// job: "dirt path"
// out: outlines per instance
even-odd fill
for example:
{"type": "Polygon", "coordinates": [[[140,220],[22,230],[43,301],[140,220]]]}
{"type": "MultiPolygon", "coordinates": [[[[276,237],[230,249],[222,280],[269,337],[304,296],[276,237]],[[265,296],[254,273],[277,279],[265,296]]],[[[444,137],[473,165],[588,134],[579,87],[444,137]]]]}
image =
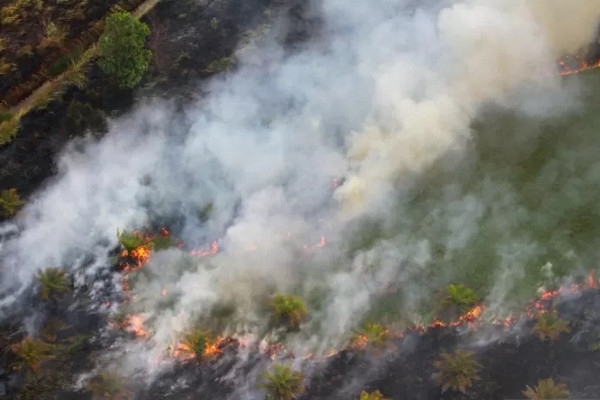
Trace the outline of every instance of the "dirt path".
{"type": "MultiPolygon", "coordinates": [[[[10,113],[16,118],[20,118],[45,101],[54,93],[61,89],[67,84],[71,83],[67,78],[74,73],[73,69],[82,67],[97,56],[97,42],[89,47],[71,67],[56,77],[47,81],[31,93],[28,97],[24,99],[18,104],[10,108],[10,113]]],[[[140,19],[154,7],[161,0],[146,0],[133,11],[131,13],[133,17],[140,19]]]]}

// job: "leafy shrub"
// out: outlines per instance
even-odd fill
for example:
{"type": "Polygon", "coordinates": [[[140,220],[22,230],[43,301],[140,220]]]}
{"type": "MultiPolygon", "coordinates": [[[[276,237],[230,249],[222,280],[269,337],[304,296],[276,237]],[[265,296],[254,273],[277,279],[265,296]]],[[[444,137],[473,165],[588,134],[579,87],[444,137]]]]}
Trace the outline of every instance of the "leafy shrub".
{"type": "MultiPolygon", "coordinates": [[[[12,351],[23,360],[25,366],[33,371],[33,372],[38,373],[39,369],[41,363],[47,360],[53,359],[56,357],[53,353],[53,346],[40,340],[27,337],[17,344],[12,346],[12,351]]],[[[20,365],[19,368],[22,369],[23,365],[20,365]]]]}
{"type": "Polygon", "coordinates": [[[152,52],[145,48],[145,39],[151,33],[147,25],[134,18],[127,12],[121,10],[114,13],[107,18],[106,27],[99,40],[99,65],[120,87],[131,88],[139,83],[148,67],[152,52]]]}
{"type": "Polygon", "coordinates": [[[147,244],[146,240],[142,236],[142,235],[137,232],[133,232],[123,231],[118,230],[117,235],[119,242],[128,252],[130,252],[141,246],[143,246],[147,244]]]}
{"type": "Polygon", "coordinates": [[[304,377],[301,371],[293,371],[289,365],[281,364],[275,364],[273,367],[272,372],[265,372],[261,375],[263,379],[258,386],[267,391],[266,400],[292,400],[298,395],[304,392],[305,389],[302,383],[304,377]]]}
{"type": "Polygon", "coordinates": [[[366,323],[364,329],[354,334],[352,342],[355,347],[363,347],[367,345],[372,345],[378,347],[383,347],[390,336],[388,329],[379,324],[366,323]]]}
{"type": "Polygon", "coordinates": [[[124,386],[124,382],[121,376],[111,372],[103,372],[92,379],[88,385],[88,390],[93,391],[93,398],[99,400],[125,400],[130,398],[130,393],[124,386]]]}
{"type": "Polygon", "coordinates": [[[40,296],[45,300],[46,300],[53,296],[55,293],[70,291],[71,289],[69,278],[65,270],[60,268],[46,268],[45,270],[39,271],[36,277],[41,286],[40,296]]]}
{"type": "Polygon", "coordinates": [[[477,296],[473,290],[462,284],[451,284],[446,287],[446,296],[444,300],[445,304],[450,305],[455,305],[459,307],[463,311],[465,311],[477,303],[479,300],[477,296]]]}
{"type": "Polygon", "coordinates": [[[434,362],[434,368],[438,371],[433,374],[433,381],[442,386],[442,392],[451,389],[460,391],[464,393],[473,383],[478,377],[477,371],[480,365],[473,359],[473,353],[458,349],[451,353],[445,352],[441,354],[440,358],[434,362]]]}
{"type": "Polygon", "coordinates": [[[300,296],[277,294],[273,297],[271,305],[272,321],[276,324],[285,326],[289,329],[298,329],[301,322],[305,319],[307,312],[304,302],[300,296]]]}
{"type": "Polygon", "coordinates": [[[567,399],[569,395],[566,385],[561,383],[556,383],[551,379],[540,379],[535,387],[526,386],[528,387],[522,392],[525,397],[532,400],[552,400],[567,399]]]}
{"type": "Polygon", "coordinates": [[[547,339],[554,340],[558,339],[561,333],[566,333],[570,331],[567,321],[559,318],[555,310],[541,313],[536,316],[536,323],[532,330],[542,341],[547,339]]]}
{"type": "MultiPolygon", "coordinates": [[[[21,200],[15,187],[10,189],[2,190],[0,193],[0,214],[7,216],[11,216],[15,214],[21,205],[25,204],[25,202],[21,200]]],[[[7,122],[2,122],[3,124],[7,122]]]]}
{"type": "Polygon", "coordinates": [[[365,391],[362,391],[358,400],[392,400],[384,397],[382,393],[377,390],[369,393],[365,391]]]}
{"type": "Polygon", "coordinates": [[[197,359],[201,359],[205,353],[205,351],[210,343],[212,334],[208,331],[197,329],[194,330],[184,337],[182,344],[186,347],[193,352],[197,359]]]}

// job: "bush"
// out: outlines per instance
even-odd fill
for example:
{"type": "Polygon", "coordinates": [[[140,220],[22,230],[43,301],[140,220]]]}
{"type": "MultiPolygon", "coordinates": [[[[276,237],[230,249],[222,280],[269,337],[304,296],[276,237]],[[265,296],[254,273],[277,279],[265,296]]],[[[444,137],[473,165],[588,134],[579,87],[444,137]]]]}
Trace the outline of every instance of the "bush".
{"type": "Polygon", "coordinates": [[[276,294],[273,298],[271,305],[272,320],[275,324],[282,325],[290,329],[298,329],[301,322],[305,319],[307,312],[304,302],[301,297],[297,296],[278,294],[276,294]]]}
{"type": "Polygon", "coordinates": [[[555,311],[549,311],[538,314],[536,317],[536,323],[532,330],[542,341],[547,339],[554,340],[558,339],[561,333],[566,333],[570,331],[567,321],[560,319],[555,311]]]}
{"type": "Polygon", "coordinates": [[[208,355],[206,350],[211,346],[212,340],[212,334],[208,331],[196,329],[185,336],[182,342],[182,344],[192,352],[195,354],[196,359],[200,360],[204,356],[209,355],[209,356],[213,355],[211,351],[208,355]]]}
{"type": "Polygon", "coordinates": [[[46,268],[45,270],[39,271],[36,277],[37,281],[41,284],[41,289],[40,294],[43,299],[46,300],[53,296],[55,293],[70,291],[71,289],[69,278],[65,270],[58,268],[46,268]]]}
{"type": "Polygon", "coordinates": [[[259,387],[265,389],[267,392],[266,400],[292,400],[299,394],[304,393],[304,387],[302,383],[304,377],[301,372],[292,370],[290,366],[282,364],[274,364],[272,372],[264,372],[262,375],[263,381],[259,383],[259,387]]]}
{"type": "Polygon", "coordinates": [[[378,347],[383,347],[390,336],[388,329],[379,324],[371,324],[369,323],[365,325],[364,329],[354,334],[352,342],[353,347],[363,348],[368,345],[372,345],[378,347]]]}
{"type": "Polygon", "coordinates": [[[478,302],[479,300],[477,296],[473,290],[462,284],[451,284],[446,287],[446,296],[444,302],[448,305],[455,305],[459,307],[462,311],[466,311],[478,302]]]}
{"type": "Polygon", "coordinates": [[[552,400],[567,399],[569,395],[566,385],[561,383],[556,383],[551,379],[542,379],[538,380],[538,384],[534,387],[527,386],[526,390],[522,392],[525,397],[529,399],[536,400],[552,400]]]}
{"type": "Polygon", "coordinates": [[[369,393],[365,391],[362,391],[358,400],[391,400],[391,399],[383,397],[383,394],[377,390],[376,391],[369,393]]]}
{"type": "Polygon", "coordinates": [[[453,389],[465,393],[467,388],[469,388],[478,377],[477,369],[479,368],[479,364],[473,359],[473,353],[458,349],[451,353],[445,352],[441,354],[440,358],[434,362],[434,366],[437,371],[432,375],[433,379],[437,384],[442,385],[442,391],[453,389]]]}
{"type": "Polygon", "coordinates": [[[111,15],[107,18],[106,27],[99,40],[99,65],[120,87],[131,88],[139,83],[148,67],[152,52],[145,48],[145,39],[151,33],[147,25],[134,18],[127,12],[120,10],[111,15]]]}
{"type": "Polygon", "coordinates": [[[20,206],[25,204],[25,202],[21,200],[15,187],[10,189],[2,190],[0,193],[0,213],[5,216],[11,216],[15,214],[20,206]]]}

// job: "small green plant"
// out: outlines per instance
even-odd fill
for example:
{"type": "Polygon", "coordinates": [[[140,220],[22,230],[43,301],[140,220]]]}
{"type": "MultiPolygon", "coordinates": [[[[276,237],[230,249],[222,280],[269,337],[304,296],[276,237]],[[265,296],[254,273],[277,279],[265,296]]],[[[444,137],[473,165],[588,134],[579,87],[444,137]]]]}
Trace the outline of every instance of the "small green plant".
{"type": "Polygon", "coordinates": [[[205,330],[196,329],[191,332],[185,336],[182,342],[185,348],[194,353],[195,356],[198,360],[202,358],[208,345],[211,343],[212,336],[210,332],[205,330]]]}
{"type": "Polygon", "coordinates": [[[382,393],[377,390],[376,391],[370,392],[362,391],[358,400],[392,400],[384,397],[382,393]]]}
{"type": "MultiPolygon", "coordinates": [[[[17,191],[14,187],[10,189],[2,190],[0,193],[0,213],[5,216],[11,216],[17,213],[19,207],[25,204],[25,202],[21,200],[17,191]]],[[[5,121],[0,124],[7,123],[5,121]]]]}
{"type": "Polygon", "coordinates": [[[473,382],[478,378],[478,372],[479,364],[474,360],[473,353],[459,349],[451,353],[445,352],[441,354],[439,359],[435,361],[433,365],[436,371],[432,376],[434,382],[442,386],[442,391],[453,389],[465,393],[468,388],[472,386],[473,382]]]}
{"type": "Polygon", "coordinates": [[[536,323],[532,330],[541,340],[554,340],[558,339],[561,333],[566,333],[570,331],[567,321],[559,318],[555,310],[539,313],[536,317],[536,323]]]}
{"type": "Polygon", "coordinates": [[[217,73],[230,71],[233,67],[234,63],[233,59],[228,57],[224,57],[213,61],[204,69],[204,72],[209,73],[217,73]]]}
{"type": "Polygon", "coordinates": [[[379,324],[375,324],[367,323],[363,330],[355,333],[353,337],[352,344],[356,347],[362,348],[371,345],[377,347],[383,347],[386,341],[390,338],[390,334],[388,329],[379,324]]]}
{"type": "Polygon", "coordinates": [[[302,372],[293,370],[289,365],[281,364],[274,364],[271,372],[263,372],[261,376],[263,380],[258,384],[259,388],[267,390],[266,399],[269,400],[292,400],[298,395],[304,392],[303,380],[304,378],[302,372]]]}
{"type": "Polygon", "coordinates": [[[47,300],[57,293],[70,291],[71,287],[68,275],[64,269],[60,268],[46,268],[46,269],[39,271],[36,277],[41,286],[40,294],[43,300],[47,300]]]}
{"type": "MultiPolygon", "coordinates": [[[[18,131],[20,123],[20,116],[14,116],[10,119],[5,121],[0,121],[0,145],[8,143],[15,137],[18,131]]],[[[0,213],[5,213],[4,207],[0,203],[0,213]]],[[[0,64],[0,76],[3,75],[0,64]]],[[[0,192],[0,198],[2,195],[0,192]]]]}
{"type": "Polygon", "coordinates": [[[210,25],[211,29],[216,30],[218,29],[219,25],[218,19],[215,17],[213,17],[210,22],[210,25]]]}
{"type": "Polygon", "coordinates": [[[12,346],[12,351],[23,360],[23,364],[18,365],[18,369],[23,369],[23,367],[27,367],[36,374],[39,372],[40,364],[46,360],[50,360],[55,358],[53,346],[40,340],[34,339],[30,337],[27,337],[17,344],[12,346]]]}
{"type": "Polygon", "coordinates": [[[139,83],[148,67],[152,54],[145,46],[146,37],[151,33],[146,24],[132,17],[129,13],[122,10],[118,10],[107,18],[106,27],[99,40],[98,50],[99,54],[99,65],[114,81],[118,86],[131,89],[139,83]]]}
{"type": "Polygon", "coordinates": [[[462,284],[451,284],[446,287],[446,296],[444,299],[444,303],[447,305],[455,305],[459,307],[462,311],[466,311],[478,302],[479,300],[477,296],[473,290],[462,284]]]}
{"type": "Polygon", "coordinates": [[[298,329],[300,324],[307,316],[307,311],[303,299],[299,296],[277,294],[272,298],[271,311],[272,321],[278,325],[282,325],[293,330],[298,329]]]}
{"type": "Polygon", "coordinates": [[[147,245],[147,241],[142,237],[142,235],[137,232],[129,232],[125,230],[123,231],[117,230],[117,236],[119,243],[129,252],[130,252],[141,246],[147,245]]]}
{"type": "Polygon", "coordinates": [[[527,386],[526,389],[522,392],[525,397],[532,400],[552,400],[567,399],[570,394],[565,384],[555,382],[551,379],[539,379],[537,385],[533,387],[527,386]]]}
{"type": "Polygon", "coordinates": [[[88,388],[93,394],[93,400],[125,400],[129,398],[131,394],[130,391],[125,388],[123,378],[115,373],[109,372],[102,372],[93,378],[88,384],[88,388]]]}

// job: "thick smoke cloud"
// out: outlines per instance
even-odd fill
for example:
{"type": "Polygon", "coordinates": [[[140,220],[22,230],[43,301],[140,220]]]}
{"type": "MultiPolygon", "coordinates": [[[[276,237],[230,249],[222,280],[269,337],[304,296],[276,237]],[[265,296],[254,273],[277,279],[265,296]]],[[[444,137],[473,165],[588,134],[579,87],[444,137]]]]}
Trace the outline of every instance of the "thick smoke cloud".
{"type": "MultiPolygon", "coordinates": [[[[484,106],[523,107],[542,94],[545,101],[534,106],[537,118],[573,106],[579,88],[566,86],[552,72],[556,58],[585,44],[594,37],[600,6],[599,0],[579,0],[576,7],[565,1],[463,0],[432,5],[394,0],[349,3],[345,0],[325,0],[314,8],[324,20],[323,35],[290,56],[275,41],[242,53],[239,71],[211,82],[209,95],[180,115],[164,102],[146,102],[124,119],[113,121],[109,135],[97,143],[91,139],[74,143],[60,157],[60,174],[33,198],[15,223],[19,233],[2,242],[2,284],[9,294],[0,304],[9,307],[19,289],[28,284],[36,270],[52,265],[85,270],[81,279],[109,265],[109,251],[117,245],[116,229],[143,227],[157,220],[179,221],[178,233],[188,247],[207,248],[216,239],[223,250],[211,258],[195,259],[176,249],[156,254],[135,283],[133,309],[145,318],[155,346],[147,360],[154,359],[197,321],[207,317],[215,305],[232,305],[235,312],[221,329],[228,333],[264,335],[266,323],[265,301],[275,292],[298,293],[310,300],[311,314],[305,332],[289,339],[292,350],[322,353],[343,343],[381,295],[401,289],[402,307],[398,312],[409,320],[419,318],[422,302],[439,286],[463,277],[469,271],[437,268],[455,261],[452,255],[471,245],[483,229],[494,239],[502,239],[501,230],[514,231],[521,211],[511,187],[487,179],[469,194],[457,185],[446,184],[410,216],[408,201],[435,165],[447,166],[473,147],[472,123],[484,106]],[[357,245],[355,232],[369,220],[385,226],[385,234],[373,234],[370,245],[357,245]],[[449,249],[442,261],[436,261],[436,247],[449,249]],[[514,220],[501,220],[507,209],[518,214],[514,220]],[[212,206],[207,222],[201,214],[212,206]],[[316,247],[323,235],[328,245],[316,247]],[[491,212],[497,219],[482,221],[491,212]]],[[[523,275],[523,266],[541,251],[526,233],[499,244],[498,283],[491,291],[490,304],[500,308],[510,290],[523,275]]]]}

